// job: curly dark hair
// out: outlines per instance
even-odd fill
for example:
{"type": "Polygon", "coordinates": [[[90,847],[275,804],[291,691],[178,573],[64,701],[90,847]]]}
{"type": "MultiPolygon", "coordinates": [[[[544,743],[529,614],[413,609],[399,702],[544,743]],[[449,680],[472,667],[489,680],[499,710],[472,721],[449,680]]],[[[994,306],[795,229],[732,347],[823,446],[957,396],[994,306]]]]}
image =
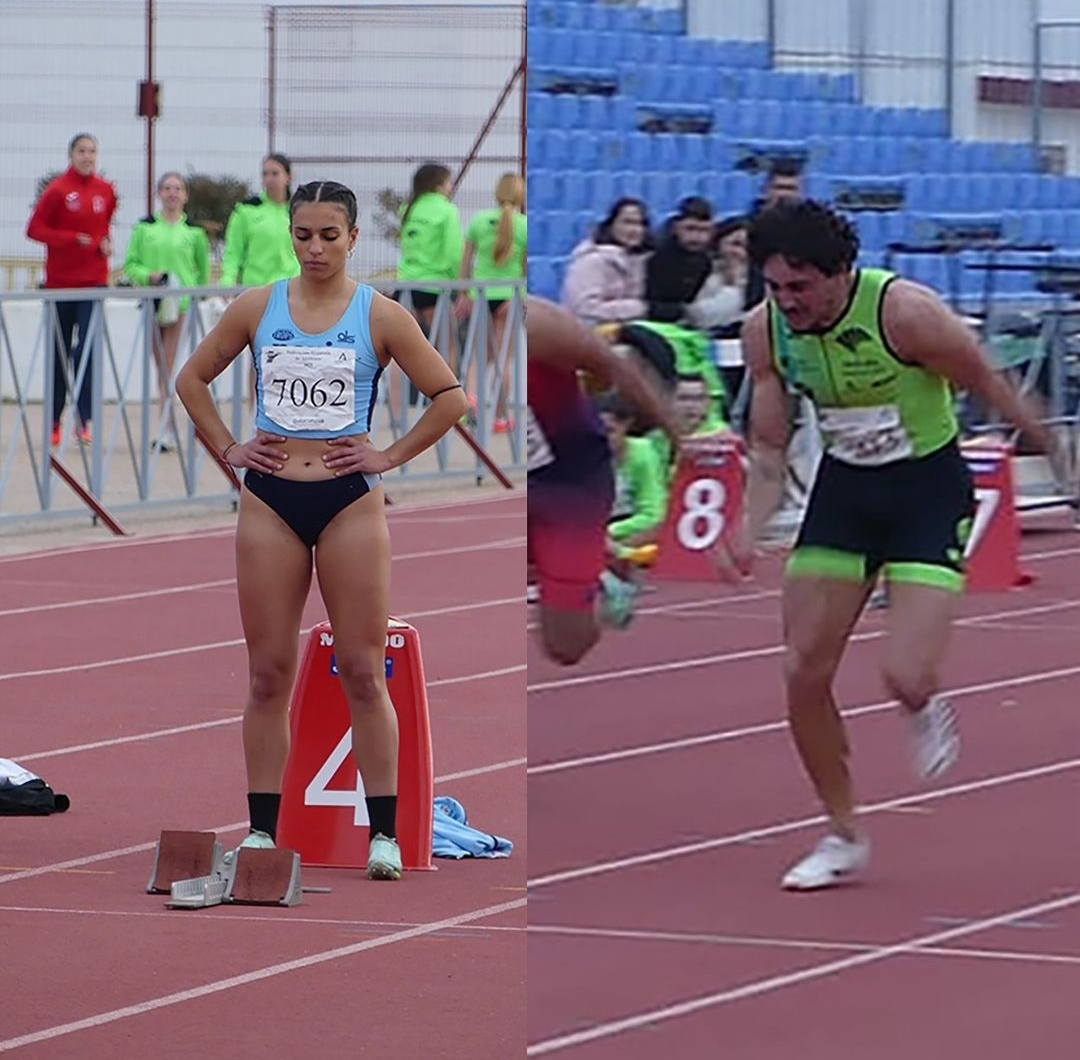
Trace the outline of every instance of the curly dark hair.
{"type": "Polygon", "coordinates": [[[760,270],[772,256],[780,255],[792,265],[813,265],[827,276],[834,276],[852,267],[858,255],[859,243],[856,231],[848,220],[822,203],[807,199],[785,199],[763,210],[751,222],[748,233],[748,254],[753,264],[760,270]]]}

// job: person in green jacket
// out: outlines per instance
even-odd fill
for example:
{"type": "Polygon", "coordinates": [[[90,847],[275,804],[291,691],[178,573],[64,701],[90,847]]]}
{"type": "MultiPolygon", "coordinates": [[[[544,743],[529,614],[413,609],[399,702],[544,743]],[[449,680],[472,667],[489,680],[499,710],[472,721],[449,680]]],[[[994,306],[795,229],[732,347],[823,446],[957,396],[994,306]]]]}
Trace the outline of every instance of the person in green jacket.
{"type": "Polygon", "coordinates": [[[607,434],[615,469],[615,498],[607,528],[609,555],[621,559],[627,551],[657,541],[667,510],[667,489],[666,474],[652,442],[648,437],[632,435],[628,433],[636,418],[635,411],[616,393],[602,395],[598,403],[601,419],[607,434]]]}
{"type": "MultiPolygon", "coordinates": [[[[186,182],[178,172],[170,171],[163,174],[156,185],[161,208],[156,214],[142,218],[132,229],[123,266],[124,273],[135,286],[166,284],[184,287],[206,286],[209,282],[209,246],[206,230],[188,220],[184,210],[188,197],[186,182]]],[[[159,300],[156,314],[160,332],[160,343],[154,343],[161,403],[164,409],[170,391],[177,349],[185,314],[190,304],[190,296],[178,299],[164,298],[159,300]]]]}
{"type": "MultiPolygon", "coordinates": [[[[259,195],[243,200],[234,207],[226,226],[220,276],[220,284],[227,287],[261,285],[300,275],[300,266],[293,249],[289,215],[291,162],[285,154],[273,153],[264,157],[261,169],[263,190],[259,195]]],[[[256,379],[253,363],[249,369],[249,405],[254,402],[256,379]]]]}
{"type": "MultiPolygon", "coordinates": [[[[610,335],[611,341],[629,348],[637,358],[648,366],[655,380],[676,400],[679,392],[680,380],[701,379],[704,383],[707,399],[703,422],[712,430],[725,430],[728,425],[728,401],[727,392],[713,357],[711,340],[700,332],[677,325],[645,320],[636,320],[622,325],[610,335]]],[[[659,460],[669,480],[675,469],[670,441],[662,432],[652,431],[649,436],[657,450],[659,460]]]]}
{"type": "MultiPolygon", "coordinates": [[[[446,166],[429,162],[420,166],[413,174],[411,196],[402,211],[397,279],[411,282],[455,280],[459,278],[463,248],[463,237],[458,209],[449,199],[452,186],[451,172],[446,166]]],[[[417,289],[396,291],[395,298],[407,307],[411,306],[426,335],[430,334],[439,293],[438,289],[417,289]]],[[[448,329],[449,347],[440,351],[456,373],[457,352],[453,326],[448,329]]],[[[396,410],[399,381],[396,375],[391,380],[391,410],[396,410]]],[[[432,335],[431,343],[440,349],[439,335],[432,335]]],[[[410,388],[410,404],[418,399],[414,388],[410,388]]]]}
{"type": "Polygon", "coordinates": [[[300,267],[293,249],[289,221],[291,163],[285,155],[275,153],[264,157],[262,165],[263,192],[237,204],[230,215],[225,232],[220,281],[222,286],[256,286],[299,275],[300,267]]]}
{"type": "MultiPolygon", "coordinates": [[[[497,208],[479,211],[470,221],[465,238],[465,249],[460,274],[463,279],[471,277],[480,280],[520,279],[525,276],[527,264],[527,219],[520,211],[524,201],[525,184],[521,177],[513,172],[501,175],[495,189],[497,208]]],[[[512,299],[514,287],[486,287],[485,294],[492,320],[489,347],[493,364],[502,347],[508,312],[508,302],[512,299]]],[[[502,370],[493,429],[495,433],[504,433],[512,428],[507,409],[511,365],[508,358],[502,370]]],[[[472,308],[472,298],[467,294],[457,299],[456,310],[459,319],[465,319],[472,308]]]]}

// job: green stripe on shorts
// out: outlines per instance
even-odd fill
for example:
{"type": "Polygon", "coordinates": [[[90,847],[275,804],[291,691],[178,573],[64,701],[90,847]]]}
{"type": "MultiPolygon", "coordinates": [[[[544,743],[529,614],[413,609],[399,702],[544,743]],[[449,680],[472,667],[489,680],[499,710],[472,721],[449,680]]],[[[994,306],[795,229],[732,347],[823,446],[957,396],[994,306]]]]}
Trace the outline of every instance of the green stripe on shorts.
{"type": "Polygon", "coordinates": [[[786,575],[793,577],[817,577],[861,582],[866,580],[866,556],[825,547],[808,545],[795,549],[788,559],[785,570],[786,575]]]}
{"type": "Polygon", "coordinates": [[[885,564],[884,572],[889,581],[923,585],[955,592],[963,592],[965,585],[965,578],[963,574],[946,566],[919,562],[895,562],[885,564]]]}

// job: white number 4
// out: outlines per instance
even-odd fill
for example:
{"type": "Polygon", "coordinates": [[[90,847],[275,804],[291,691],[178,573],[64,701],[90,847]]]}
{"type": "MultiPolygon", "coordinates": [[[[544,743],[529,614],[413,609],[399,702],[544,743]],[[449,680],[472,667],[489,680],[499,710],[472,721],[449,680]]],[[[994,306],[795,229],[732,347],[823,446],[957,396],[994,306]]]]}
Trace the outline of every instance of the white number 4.
{"type": "Polygon", "coordinates": [[[976,488],[974,492],[977,506],[971,530],[964,551],[964,559],[971,558],[984,536],[994,517],[1000,502],[1001,494],[999,489],[976,488]]]}
{"type": "Polygon", "coordinates": [[[359,771],[355,769],[356,781],[354,790],[328,788],[329,784],[343,763],[351,757],[351,730],[347,728],[342,738],[307,786],[304,793],[304,804],[314,806],[335,806],[354,807],[354,825],[366,827],[369,823],[365,800],[365,793],[359,771]]]}

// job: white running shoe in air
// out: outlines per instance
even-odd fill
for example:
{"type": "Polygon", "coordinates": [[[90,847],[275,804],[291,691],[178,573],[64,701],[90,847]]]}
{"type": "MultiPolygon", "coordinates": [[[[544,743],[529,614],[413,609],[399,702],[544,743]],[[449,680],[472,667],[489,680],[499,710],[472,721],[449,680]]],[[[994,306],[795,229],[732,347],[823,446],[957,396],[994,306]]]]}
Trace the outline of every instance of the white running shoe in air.
{"type": "Polygon", "coordinates": [[[868,864],[870,848],[869,841],[862,837],[852,840],[830,833],[821,839],[811,853],[789,870],[782,880],[783,888],[793,890],[813,890],[837,885],[847,881],[868,864]]]}
{"type": "Polygon", "coordinates": [[[911,715],[915,770],[922,779],[932,779],[946,772],[956,761],[959,755],[960,743],[956,714],[950,702],[942,696],[933,696],[921,710],[911,715]]]}

